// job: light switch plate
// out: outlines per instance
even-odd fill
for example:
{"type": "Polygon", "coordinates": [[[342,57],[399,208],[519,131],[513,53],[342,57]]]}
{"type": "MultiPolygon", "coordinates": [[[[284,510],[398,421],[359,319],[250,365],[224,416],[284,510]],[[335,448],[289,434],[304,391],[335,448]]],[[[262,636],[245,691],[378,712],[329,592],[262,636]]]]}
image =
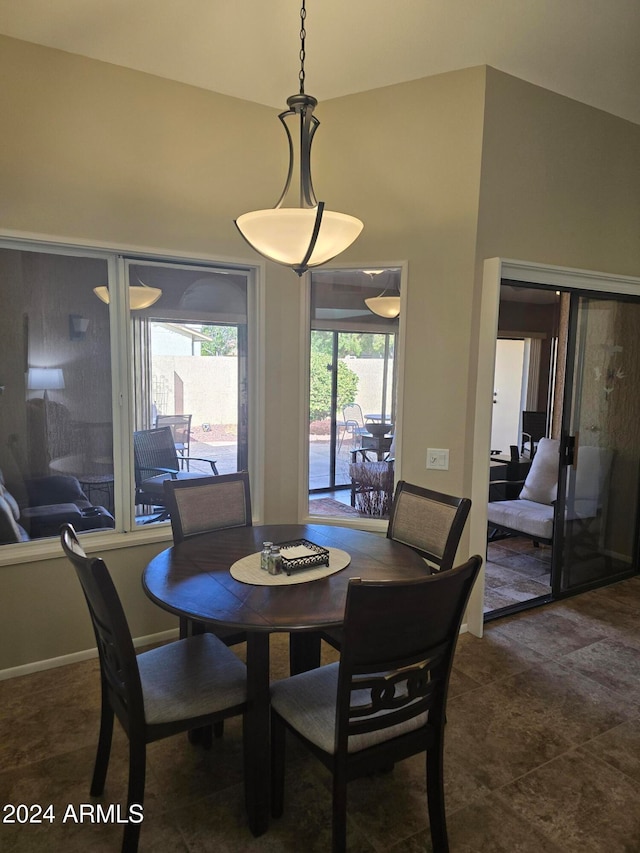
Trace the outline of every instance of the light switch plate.
{"type": "Polygon", "coordinates": [[[427,458],[426,469],[445,470],[449,469],[449,449],[427,448],[427,458]]]}

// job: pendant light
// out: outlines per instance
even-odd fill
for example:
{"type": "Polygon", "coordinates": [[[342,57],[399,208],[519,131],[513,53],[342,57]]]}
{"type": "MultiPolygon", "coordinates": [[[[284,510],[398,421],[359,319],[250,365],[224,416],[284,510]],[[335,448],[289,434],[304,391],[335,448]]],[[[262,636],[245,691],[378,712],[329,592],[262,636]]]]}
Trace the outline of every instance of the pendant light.
{"type": "Polygon", "coordinates": [[[305,92],[305,31],[306,8],[303,0],[301,11],[299,93],[286,99],[289,109],[278,115],[287,135],[289,147],[289,167],[284,189],[274,208],[245,213],[234,220],[238,230],[251,247],[269,260],[291,267],[300,276],[308,269],[326,263],[348,248],[360,234],[364,223],[350,215],[327,210],[324,202],[318,202],[312,186],[310,159],[312,139],[320,123],[313,113],[318,100],[305,92]],[[283,207],[284,202],[290,192],[296,163],[294,140],[298,143],[297,206],[283,207]],[[290,123],[294,125],[293,132],[289,128],[290,123]]]}
{"type": "MultiPolygon", "coordinates": [[[[400,312],[400,295],[385,295],[388,289],[385,289],[378,297],[371,297],[364,300],[367,307],[371,312],[379,316],[389,319],[394,319],[398,317],[400,312]]],[[[385,270],[363,270],[366,274],[370,276],[372,283],[375,276],[381,274],[385,270]]]]}
{"type": "MultiPolygon", "coordinates": [[[[152,306],[162,295],[162,289],[148,286],[140,282],[140,285],[131,285],[129,288],[129,302],[131,310],[139,310],[152,306]]],[[[107,286],[93,287],[93,291],[97,297],[108,305],[110,301],[109,291],[107,286]]]]}

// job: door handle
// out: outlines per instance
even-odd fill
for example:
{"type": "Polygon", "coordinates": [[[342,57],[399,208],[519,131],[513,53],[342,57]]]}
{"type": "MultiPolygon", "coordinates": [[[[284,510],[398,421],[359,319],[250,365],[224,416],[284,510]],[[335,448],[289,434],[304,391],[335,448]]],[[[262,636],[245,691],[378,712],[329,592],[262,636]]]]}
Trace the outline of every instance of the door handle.
{"type": "Polygon", "coordinates": [[[576,437],[572,435],[567,435],[563,443],[561,454],[561,464],[568,467],[574,465],[575,453],[576,437]]]}

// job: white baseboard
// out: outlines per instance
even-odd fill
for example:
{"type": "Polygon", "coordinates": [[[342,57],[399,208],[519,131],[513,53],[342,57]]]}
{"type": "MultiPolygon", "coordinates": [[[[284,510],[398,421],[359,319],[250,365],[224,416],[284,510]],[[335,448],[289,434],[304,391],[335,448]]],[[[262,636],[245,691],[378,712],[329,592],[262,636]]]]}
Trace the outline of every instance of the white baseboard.
{"type": "MultiPolygon", "coordinates": [[[[92,648],[62,656],[33,662],[16,667],[0,670],[0,681],[79,662],[97,657],[97,648],[92,648]]],[[[178,629],[176,628],[154,634],[141,637],[134,639],[134,647],[140,647],[178,638],[178,629]]]]}

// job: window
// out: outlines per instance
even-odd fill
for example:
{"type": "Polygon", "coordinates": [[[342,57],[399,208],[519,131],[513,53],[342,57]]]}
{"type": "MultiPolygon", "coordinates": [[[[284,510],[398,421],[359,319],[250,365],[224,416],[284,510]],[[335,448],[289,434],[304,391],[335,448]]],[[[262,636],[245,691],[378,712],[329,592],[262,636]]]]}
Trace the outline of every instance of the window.
{"type": "Polygon", "coordinates": [[[105,258],[2,248],[0,252],[0,277],[3,293],[3,307],[0,313],[0,385],[4,386],[0,401],[0,467],[4,484],[0,507],[0,545],[56,535],[62,521],[71,521],[79,531],[113,526],[113,442],[111,354],[109,317],[92,290],[108,281],[108,266],[105,258]],[[100,505],[101,511],[90,510],[91,505],[100,505]]]}
{"type": "Polygon", "coordinates": [[[399,317],[381,317],[368,307],[364,300],[384,294],[399,298],[401,271],[398,267],[372,271],[358,270],[318,270],[311,273],[311,297],[309,407],[309,509],[310,515],[388,517],[394,477],[393,453],[396,416],[396,349],[399,317]]]}
{"type": "MultiPolygon", "coordinates": [[[[132,261],[128,263],[129,285],[152,287],[161,290],[161,296],[151,306],[131,313],[133,352],[134,419],[136,435],[150,429],[170,428],[180,471],[212,475],[212,461],[219,474],[248,469],[248,399],[247,272],[232,270],[208,270],[198,266],[181,266],[165,264],[142,264],[132,261]]],[[[136,519],[139,524],[162,516],[138,488],[136,492],[136,519]]],[[[136,469],[136,481],[139,488],[140,474],[136,469]]]]}
{"type": "Polygon", "coordinates": [[[0,317],[0,541],[2,545],[56,536],[61,523],[68,520],[81,532],[126,528],[162,518],[162,506],[141,504],[129,460],[135,432],[166,427],[170,431],[179,471],[211,474],[211,459],[220,473],[249,469],[248,270],[118,257],[115,253],[8,244],[0,248],[3,307],[0,317]],[[131,309],[127,315],[122,305],[125,287],[160,290],[158,300],[142,308],[134,308],[134,290],[130,289],[131,309]]]}

